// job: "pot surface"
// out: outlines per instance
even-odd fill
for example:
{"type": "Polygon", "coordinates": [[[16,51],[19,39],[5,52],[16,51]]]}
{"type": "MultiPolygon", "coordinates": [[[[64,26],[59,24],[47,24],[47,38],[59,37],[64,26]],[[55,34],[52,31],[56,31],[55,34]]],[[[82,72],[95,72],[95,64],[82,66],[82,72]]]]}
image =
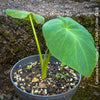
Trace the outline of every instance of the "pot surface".
{"type": "MultiPolygon", "coordinates": [[[[30,93],[26,92],[22,90],[16,86],[13,80],[13,76],[12,78],[14,72],[21,68],[21,67],[25,66],[31,62],[33,62],[38,61],[39,63],[40,58],[39,60],[39,55],[32,55],[34,56],[30,56],[22,59],[15,64],[12,69],[10,75],[11,80],[14,86],[16,94],[23,100],[71,100],[72,96],[74,95],[81,80],[81,76],[82,75],[78,74],[78,78],[79,80],[75,87],[68,91],[67,92],[55,95],[43,96],[45,95],[33,95],[30,93]]],[[[51,56],[50,58],[50,62],[58,62],[60,61],[55,58],[56,57],[51,56]]],[[[44,56],[44,55],[45,54],[41,55],[44,56]]]]}

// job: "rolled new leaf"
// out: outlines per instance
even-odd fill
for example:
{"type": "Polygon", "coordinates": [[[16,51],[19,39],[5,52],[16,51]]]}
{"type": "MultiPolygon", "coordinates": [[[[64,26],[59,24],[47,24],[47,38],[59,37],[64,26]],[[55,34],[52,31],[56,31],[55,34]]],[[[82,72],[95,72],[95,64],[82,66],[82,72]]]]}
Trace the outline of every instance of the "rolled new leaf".
{"type": "Polygon", "coordinates": [[[52,55],[56,57],[57,59],[61,61],[63,65],[67,65],[72,68],[74,69],[83,75],[87,77],[89,77],[92,73],[94,68],[95,68],[98,58],[98,53],[94,45],[94,41],[90,33],[81,25],[75,21],[71,18],[67,17],[58,17],[60,18],[53,19],[47,22],[43,25],[43,34],[46,41],[46,43],[52,55]]]}
{"type": "Polygon", "coordinates": [[[6,11],[7,15],[12,16],[10,17],[17,18],[27,20],[31,20],[29,18],[29,14],[31,14],[32,18],[33,21],[34,19],[37,24],[43,24],[44,22],[44,17],[41,16],[37,14],[35,14],[31,12],[18,10],[10,9],[6,9],[6,11]]]}

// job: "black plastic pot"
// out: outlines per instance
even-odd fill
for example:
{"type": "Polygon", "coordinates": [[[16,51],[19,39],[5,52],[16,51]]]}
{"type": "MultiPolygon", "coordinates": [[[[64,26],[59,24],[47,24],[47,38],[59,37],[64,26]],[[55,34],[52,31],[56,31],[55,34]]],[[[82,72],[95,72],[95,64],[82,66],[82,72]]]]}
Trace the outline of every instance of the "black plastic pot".
{"type": "MultiPolygon", "coordinates": [[[[72,96],[74,95],[81,80],[81,76],[79,73],[78,76],[79,80],[75,87],[70,90],[67,92],[60,94],[47,96],[41,95],[33,95],[29,93],[25,92],[19,88],[15,85],[12,76],[13,78],[13,73],[22,67],[23,67],[31,62],[33,62],[38,61],[39,63],[39,55],[32,55],[34,56],[30,56],[22,59],[15,64],[12,69],[10,75],[10,77],[15,89],[15,91],[19,97],[23,100],[71,100],[72,96]]],[[[50,62],[59,62],[57,59],[52,56],[50,58],[50,62]]]]}

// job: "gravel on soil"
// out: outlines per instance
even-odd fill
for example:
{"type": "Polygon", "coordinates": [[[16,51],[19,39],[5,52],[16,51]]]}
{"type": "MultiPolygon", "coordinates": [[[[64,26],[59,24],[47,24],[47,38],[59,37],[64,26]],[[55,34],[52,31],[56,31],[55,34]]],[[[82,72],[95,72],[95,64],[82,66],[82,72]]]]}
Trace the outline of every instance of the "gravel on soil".
{"type": "Polygon", "coordinates": [[[75,70],[72,69],[67,66],[62,67],[61,63],[55,62],[51,62],[48,64],[47,71],[47,76],[43,81],[41,78],[41,68],[40,63],[36,62],[31,63],[26,66],[21,66],[18,70],[13,73],[13,80],[15,84],[16,85],[25,92],[28,92],[32,94],[39,95],[54,95],[63,93],[68,91],[73,88],[77,84],[79,79],[78,74],[75,70]]]}
{"type": "Polygon", "coordinates": [[[72,0],[0,0],[0,15],[5,15],[6,17],[5,10],[6,9],[8,8],[13,9],[22,10],[31,11],[35,13],[39,14],[43,16],[70,16],[75,15],[79,16],[83,14],[83,15],[90,16],[94,14],[94,6],[95,6],[98,4],[94,2],[86,2],[86,0],[83,2],[76,2],[72,0]]]}

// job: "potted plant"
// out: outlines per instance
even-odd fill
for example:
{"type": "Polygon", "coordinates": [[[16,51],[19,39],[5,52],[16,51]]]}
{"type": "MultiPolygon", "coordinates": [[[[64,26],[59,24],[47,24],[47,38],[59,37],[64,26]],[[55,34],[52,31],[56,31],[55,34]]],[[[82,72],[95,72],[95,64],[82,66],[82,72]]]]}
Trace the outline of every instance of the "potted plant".
{"type": "Polygon", "coordinates": [[[12,82],[19,97],[23,99],[24,100],[71,100],[71,98],[75,92],[80,82],[81,78],[81,74],[87,77],[89,77],[92,73],[98,59],[98,55],[99,55],[94,45],[94,41],[90,33],[81,25],[75,21],[71,18],[67,17],[61,17],[50,20],[48,22],[44,23],[44,19],[42,16],[35,14],[31,12],[16,10],[11,9],[7,9],[6,12],[9,15],[14,18],[24,19],[25,20],[29,20],[31,24],[39,53],[39,55],[35,55],[24,58],[17,62],[13,67],[11,71],[10,76],[12,82]],[[45,53],[46,54],[42,54],[38,40],[33,22],[33,20],[38,24],[44,24],[42,28],[44,37],[48,48],[45,53]],[[52,54],[53,56],[50,55],[52,54]]]}

